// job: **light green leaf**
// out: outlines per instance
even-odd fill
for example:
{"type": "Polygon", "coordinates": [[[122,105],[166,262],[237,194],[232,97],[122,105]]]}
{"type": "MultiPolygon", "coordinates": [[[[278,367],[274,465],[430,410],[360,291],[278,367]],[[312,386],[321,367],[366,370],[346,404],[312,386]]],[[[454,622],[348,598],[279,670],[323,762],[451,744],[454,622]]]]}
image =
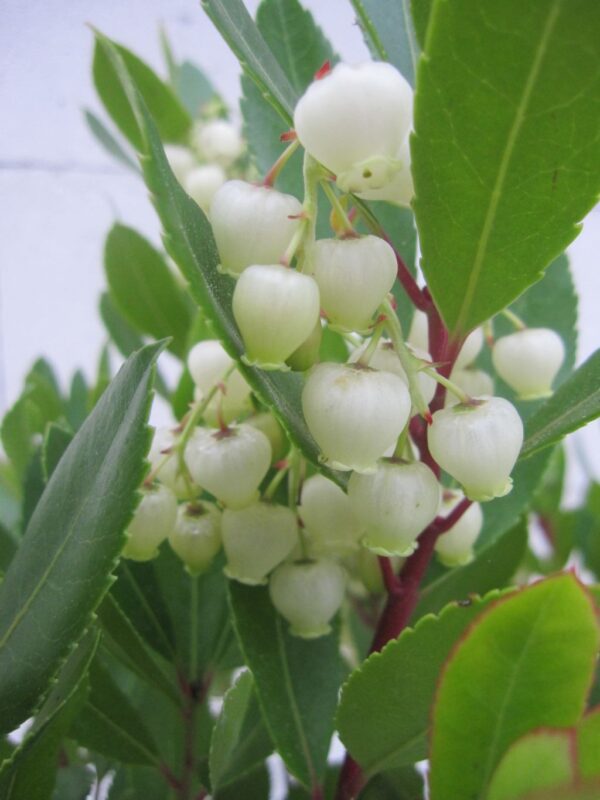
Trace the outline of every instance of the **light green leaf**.
{"type": "Polygon", "coordinates": [[[271,753],[273,748],[263,722],[256,698],[253,679],[251,673],[246,671],[241,674],[235,683],[225,695],[222,709],[213,730],[209,759],[211,787],[213,793],[225,786],[238,780],[266,758],[271,753]]]}
{"type": "Polygon", "coordinates": [[[131,516],[136,500],[136,492],[145,470],[144,458],[149,446],[147,423],[153,364],[163,344],[147,346],[132,356],[119,373],[61,459],[31,519],[25,536],[0,588],[0,712],[2,731],[10,731],[31,714],[71,644],[78,639],[109,586],[111,572],[124,541],[124,530],[131,516]]]}
{"type": "Polygon", "coordinates": [[[579,773],[583,779],[600,778],[600,708],[596,707],[585,716],[578,726],[577,746],[577,750],[579,765],[579,773]]]}
{"type": "Polygon", "coordinates": [[[576,724],[583,710],[594,670],[600,635],[594,607],[589,594],[571,573],[541,581],[499,601],[485,612],[470,629],[447,663],[438,689],[432,720],[430,788],[431,800],[445,800],[449,797],[476,798],[485,796],[493,773],[503,754],[512,742],[534,728],[544,726],[562,727],[576,724]]]}
{"type": "Polygon", "coordinates": [[[416,39],[408,0],[350,0],[354,9],[366,43],[373,57],[377,60],[388,61],[396,67],[414,88],[415,82],[416,66],[419,54],[419,46],[416,39]]]}
{"type": "Polygon", "coordinates": [[[527,422],[525,440],[520,458],[527,458],[533,454],[557,442],[566,435],[583,426],[600,416],[600,350],[597,350],[556,392],[527,422]]]}
{"type": "Polygon", "coordinates": [[[413,764],[427,756],[427,741],[431,710],[440,672],[454,645],[472,622],[486,608],[499,599],[499,592],[494,592],[481,599],[477,598],[466,605],[454,604],[445,607],[437,618],[429,615],[420,620],[414,629],[406,629],[398,639],[387,644],[382,652],[371,654],[359,669],[354,671],[343,689],[336,721],[336,725],[343,743],[369,776],[393,768],[413,764]]]}
{"type": "MultiPolygon", "coordinates": [[[[169,142],[184,142],[191,126],[191,118],[173,91],[140,59],[133,53],[120,45],[114,44],[118,51],[156,122],[161,138],[169,142]]],[[[94,51],[93,70],[94,83],[99,96],[114,123],[137,151],[143,149],[143,140],[130,104],[114,70],[114,66],[102,47],[97,43],[94,51]]]]}
{"type": "Polygon", "coordinates": [[[128,153],[100,119],[92,112],[86,109],[84,115],[90,131],[105,151],[122,164],[137,174],[140,173],[139,167],[132,156],[128,153]]]}
{"type": "Polygon", "coordinates": [[[286,622],[274,611],[266,588],[252,588],[231,580],[229,589],[235,628],[246,662],[254,677],[259,703],[273,742],[290,772],[307,787],[314,789],[322,781],[333,727],[333,720],[342,673],[339,651],[338,636],[334,633],[312,640],[305,640],[289,635],[286,622]]]}
{"type": "Polygon", "coordinates": [[[427,33],[425,56],[419,63],[412,156],[416,193],[414,204],[423,257],[421,266],[439,309],[451,331],[464,334],[515,299],[577,235],[579,222],[596,201],[600,187],[597,165],[600,158],[600,107],[597,102],[600,55],[596,43],[600,20],[600,5],[583,0],[544,0],[524,5],[518,0],[496,3],[491,0],[439,0],[433,7],[427,33]]]}
{"type": "Polygon", "coordinates": [[[141,333],[157,338],[172,337],[168,348],[182,359],[186,353],[186,342],[191,320],[190,311],[183,294],[162,254],[134,229],[117,223],[113,226],[106,240],[104,254],[104,264],[108,285],[115,305],[128,322],[141,333]]]}
{"type": "Polygon", "coordinates": [[[144,175],[163,226],[166,249],[182,271],[190,285],[190,291],[208,321],[230,355],[238,360],[239,369],[262,402],[271,409],[286,431],[290,439],[310,462],[315,464],[333,480],[341,485],[345,485],[346,477],[338,472],[323,469],[319,463],[319,450],[308,430],[302,414],[301,403],[302,378],[299,374],[269,372],[245,366],[239,360],[245,348],[232,315],[231,303],[234,284],[232,279],[218,272],[218,255],[208,220],[198,206],[188,198],[175,179],[168,165],[155,127],[142,100],[116,51],[107,39],[101,38],[101,44],[114,60],[116,72],[134,107],[144,136],[145,148],[143,163],[144,175]]]}

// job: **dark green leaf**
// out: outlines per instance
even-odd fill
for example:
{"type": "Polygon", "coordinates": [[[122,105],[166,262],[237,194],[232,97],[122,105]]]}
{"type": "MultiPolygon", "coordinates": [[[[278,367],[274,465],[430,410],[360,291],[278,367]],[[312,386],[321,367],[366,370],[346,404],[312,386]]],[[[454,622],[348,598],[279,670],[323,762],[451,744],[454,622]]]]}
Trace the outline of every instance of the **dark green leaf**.
{"type": "Polygon", "coordinates": [[[120,767],[109,790],[108,800],[157,800],[173,800],[173,791],[163,779],[157,779],[157,774],[155,768],[138,767],[120,767]]]}
{"type": "Polygon", "coordinates": [[[354,671],[344,686],[336,721],[341,740],[368,775],[374,775],[384,770],[413,764],[427,756],[427,741],[431,710],[440,673],[455,644],[475,618],[499,598],[499,592],[493,592],[482,599],[476,598],[468,604],[453,604],[445,607],[439,617],[428,616],[420,620],[414,629],[406,629],[398,639],[387,644],[381,653],[373,653],[360,668],[354,671]]]}
{"type": "MultiPolygon", "coordinates": [[[[155,120],[162,139],[168,142],[177,142],[184,141],[191,126],[191,119],[173,91],[142,61],[133,53],[120,45],[114,44],[155,120]]],[[[94,51],[93,74],[96,89],[107,111],[115,124],[138,152],[143,148],[143,139],[125,92],[115,73],[114,66],[103,48],[97,43],[94,51]]]]}
{"type": "Polygon", "coordinates": [[[359,796],[359,800],[423,800],[425,790],[423,778],[412,765],[384,772],[372,778],[359,796]]]}
{"type": "Polygon", "coordinates": [[[94,781],[94,773],[91,767],[83,764],[73,763],[59,768],[56,777],[56,781],[52,800],[87,800],[94,781]]]}
{"type": "Polygon", "coordinates": [[[315,640],[304,640],[290,635],[283,619],[274,611],[266,588],[250,588],[231,580],[229,588],[235,627],[247,665],[252,672],[260,705],[274,745],[289,769],[305,786],[313,788],[321,783],[333,728],[333,720],[342,673],[337,635],[333,633],[315,640]]]}
{"type": "Polygon", "coordinates": [[[555,393],[528,422],[521,458],[527,458],[538,451],[555,443],[565,436],[600,416],[600,350],[597,350],[555,393]]]}
{"type": "Polygon", "coordinates": [[[0,523],[0,574],[4,573],[8,567],[16,551],[18,545],[18,541],[15,535],[7,528],[0,523]]]}
{"type": "Polygon", "coordinates": [[[225,695],[222,709],[213,731],[210,752],[210,772],[211,786],[213,793],[228,784],[235,782],[271,754],[273,748],[264,724],[255,694],[254,683],[251,673],[246,671],[241,674],[235,683],[225,695]]]}
{"type": "Polygon", "coordinates": [[[265,765],[261,765],[234,783],[220,789],[214,795],[215,800],[251,800],[264,800],[270,796],[270,778],[269,773],[265,765]]]}
{"type": "Polygon", "coordinates": [[[419,49],[414,30],[408,0],[350,0],[354,9],[366,43],[373,57],[377,60],[389,61],[399,70],[413,87],[415,84],[416,66],[419,54],[419,49]]]}
{"type": "Polygon", "coordinates": [[[46,430],[42,450],[42,467],[45,481],[48,481],[73,438],[73,434],[67,429],[61,425],[56,423],[50,423],[46,430]]]}
{"type": "Polygon", "coordinates": [[[594,135],[600,124],[600,108],[593,98],[597,97],[600,54],[595,44],[600,23],[600,5],[584,0],[542,0],[525,6],[518,0],[497,3],[472,0],[434,3],[427,34],[426,57],[419,62],[412,155],[416,194],[414,204],[423,257],[421,266],[439,308],[450,330],[465,333],[514,300],[576,236],[578,223],[597,200],[599,186],[598,169],[600,140],[594,135]]]}
{"type": "Polygon", "coordinates": [[[23,482],[23,500],[21,516],[21,521],[22,531],[26,530],[29,521],[45,488],[45,479],[42,462],[42,450],[39,446],[34,453],[26,469],[23,482]]]}
{"type": "Polygon", "coordinates": [[[93,388],[90,399],[90,407],[94,407],[105,390],[108,386],[112,378],[112,370],[110,360],[110,355],[108,345],[105,345],[102,349],[98,364],[95,386],[93,388]]]}
{"type": "Polygon", "coordinates": [[[162,345],[153,345],[143,349],[129,359],[80,430],[59,463],[31,519],[25,536],[0,588],[0,705],[3,731],[11,730],[30,715],[72,643],[78,639],[108,587],[115,560],[124,542],[124,529],[131,516],[136,500],[136,493],[145,469],[144,457],[149,446],[147,419],[153,365],[162,345]]]}
{"type": "Polygon", "coordinates": [[[169,349],[181,358],[185,355],[186,341],[191,320],[188,308],[181,291],[163,256],[143,237],[133,229],[116,223],[109,233],[105,244],[104,263],[108,286],[116,306],[129,323],[140,332],[158,338],[172,337],[169,349]]]}
{"type": "Polygon", "coordinates": [[[140,172],[139,168],[133,157],[127,153],[120,143],[107,128],[102,121],[92,112],[86,109],[84,113],[86,121],[91,132],[104,150],[111,156],[137,174],[140,172]]]}
{"type": "Polygon", "coordinates": [[[89,408],[89,390],[85,376],[81,370],[77,370],[74,375],[71,384],[69,396],[66,403],[66,414],[67,420],[71,428],[75,431],[79,429],[87,417],[89,408]]]}
{"type": "Polygon", "coordinates": [[[432,7],[434,0],[411,0],[410,4],[414,30],[416,35],[417,42],[421,49],[425,49],[425,44],[428,25],[432,7]]]}
{"type": "Polygon", "coordinates": [[[595,665],[600,636],[595,610],[590,596],[571,573],[543,580],[501,600],[484,613],[470,629],[447,663],[437,692],[432,721],[430,788],[432,800],[445,800],[449,797],[474,798],[485,796],[494,770],[509,745],[528,731],[541,726],[566,726],[575,724],[583,712],[595,665]]]}

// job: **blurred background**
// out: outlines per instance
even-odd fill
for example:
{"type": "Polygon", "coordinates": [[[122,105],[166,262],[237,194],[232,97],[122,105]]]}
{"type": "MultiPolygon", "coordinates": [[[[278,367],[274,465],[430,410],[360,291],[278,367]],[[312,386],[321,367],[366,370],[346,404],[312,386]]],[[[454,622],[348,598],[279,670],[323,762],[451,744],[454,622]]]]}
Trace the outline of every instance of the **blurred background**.
{"type": "MultiPolygon", "coordinates": [[[[0,0],[0,95],[3,112],[0,133],[0,415],[20,394],[22,380],[34,360],[41,354],[51,361],[64,384],[79,366],[91,378],[105,337],[97,309],[99,294],[105,284],[102,265],[103,242],[109,228],[116,219],[139,230],[158,246],[160,242],[158,223],[141,181],[102,151],[89,132],[82,113],[85,107],[105,118],[91,81],[92,35],[86,24],[91,24],[134,51],[164,77],[166,72],[159,42],[159,24],[163,24],[178,58],[194,60],[210,77],[234,112],[240,92],[238,63],[195,0],[0,0]]],[[[585,221],[582,232],[569,251],[580,298],[579,364],[599,345],[600,320],[597,307],[600,296],[600,208],[596,208],[585,221]]],[[[368,55],[347,0],[304,1],[343,59],[356,63],[368,55]]],[[[577,501],[586,472],[600,476],[600,423],[596,423],[572,437],[569,445],[572,456],[566,498],[569,504],[577,501]]],[[[253,14],[259,0],[245,0],[253,14]]]]}

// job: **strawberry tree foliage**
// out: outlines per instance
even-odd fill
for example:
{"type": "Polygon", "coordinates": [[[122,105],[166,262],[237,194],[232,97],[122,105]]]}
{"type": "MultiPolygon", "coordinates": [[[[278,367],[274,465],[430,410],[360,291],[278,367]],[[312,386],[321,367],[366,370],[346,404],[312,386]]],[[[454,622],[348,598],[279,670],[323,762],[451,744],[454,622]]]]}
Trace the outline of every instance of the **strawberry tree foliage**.
{"type": "Polygon", "coordinates": [[[36,361],[1,425],[0,507],[0,797],[16,800],[76,800],[87,795],[158,800],[305,798],[312,800],[519,800],[600,798],[600,626],[600,488],[592,481],[579,508],[560,505],[568,462],[560,440],[600,415],[598,351],[575,370],[577,302],[565,250],[598,197],[600,186],[600,5],[589,0],[504,0],[350,0],[373,61],[346,65],[299,0],[262,0],[254,21],[241,0],[202,0],[205,23],[215,25],[241,64],[241,131],[209,79],[190,61],[181,62],[163,32],[164,76],[125,47],[94,31],[93,80],[106,115],[85,114],[97,142],[145,183],[157,213],[164,250],[121,221],[108,230],[103,256],[107,283],[98,308],[108,336],[91,383],[80,370],[64,388],[45,359],[36,361]],[[154,389],[170,409],[172,424],[152,430],[147,424],[154,389]],[[156,369],[165,348],[175,366],[175,383],[156,369]],[[329,755],[335,732],[346,750],[343,760],[329,755]]]}

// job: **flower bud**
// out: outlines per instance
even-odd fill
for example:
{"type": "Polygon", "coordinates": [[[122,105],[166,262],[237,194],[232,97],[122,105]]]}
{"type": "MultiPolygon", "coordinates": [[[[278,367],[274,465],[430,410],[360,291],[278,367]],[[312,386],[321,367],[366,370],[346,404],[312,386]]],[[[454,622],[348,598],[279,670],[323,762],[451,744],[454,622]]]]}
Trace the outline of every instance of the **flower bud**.
{"type": "Polygon", "coordinates": [[[351,509],[349,499],[342,489],[324,476],[314,475],[303,484],[298,512],[304,526],[311,555],[344,555],[357,550],[360,537],[363,530],[351,509]]]}
{"type": "MultiPolygon", "coordinates": [[[[212,390],[214,386],[222,381],[224,375],[234,362],[217,340],[204,340],[194,345],[188,354],[187,365],[192,378],[197,388],[194,400],[199,401],[212,390]]],[[[251,388],[239,371],[234,370],[224,383],[225,392],[218,391],[209,403],[204,416],[209,423],[213,425],[217,424],[219,410],[223,422],[228,423],[234,420],[250,408],[250,398],[251,388]]]]}
{"type": "Polygon", "coordinates": [[[320,319],[318,319],[310,335],[286,360],[286,364],[294,371],[300,371],[304,372],[318,362],[320,349],[323,336],[323,330],[320,319]]]}
{"type": "Polygon", "coordinates": [[[258,496],[258,487],[267,472],[271,462],[271,449],[267,437],[254,427],[244,424],[240,424],[221,431],[199,428],[194,432],[186,448],[185,459],[192,477],[209,492],[225,505],[234,509],[240,509],[252,503],[258,496]]]}
{"type": "Polygon", "coordinates": [[[368,472],[375,469],[377,461],[389,447],[393,446],[408,421],[411,406],[410,395],[403,381],[396,375],[358,366],[330,363],[323,363],[316,366],[309,375],[302,394],[302,404],[305,418],[310,431],[320,448],[323,456],[334,469],[368,472]]]}
{"type": "Polygon", "coordinates": [[[310,154],[336,175],[338,186],[345,192],[361,192],[382,187],[389,183],[401,166],[397,154],[409,130],[412,116],[412,91],[408,83],[394,67],[384,62],[367,62],[356,66],[340,63],[325,77],[312,83],[298,102],[294,114],[294,126],[300,141],[310,154]]]}
{"type": "Polygon", "coordinates": [[[483,345],[484,337],[482,328],[476,328],[467,336],[455,362],[454,368],[459,369],[463,369],[470,365],[477,357],[483,345]]]}
{"type": "MultiPolygon", "coordinates": [[[[482,370],[474,368],[469,368],[465,369],[454,369],[451,374],[450,379],[455,384],[470,397],[476,397],[489,396],[493,395],[494,389],[494,382],[490,375],[482,370]]],[[[445,407],[449,407],[460,402],[458,398],[452,392],[448,391],[446,395],[445,407]]]]}
{"type": "Polygon", "coordinates": [[[139,561],[148,561],[158,556],[158,547],[170,534],[175,524],[177,513],[177,501],[173,492],[165,486],[159,484],[149,489],[144,489],[142,498],[127,529],[128,538],[122,553],[124,557],[139,561]]]}
{"type": "MultiPolygon", "coordinates": [[[[178,499],[189,499],[189,489],[187,484],[180,472],[179,465],[179,459],[175,453],[166,459],[168,452],[174,445],[176,441],[176,436],[173,430],[167,427],[160,427],[155,430],[148,458],[149,462],[157,480],[173,491],[178,499]],[[158,470],[159,464],[163,464],[158,470]]],[[[199,495],[200,488],[196,486],[199,495]]]]}
{"type": "Polygon", "coordinates": [[[213,197],[217,191],[226,182],[226,175],[222,168],[215,164],[208,164],[199,166],[188,172],[184,179],[184,187],[189,196],[200,206],[205,213],[208,212],[213,197]]]}
{"type": "Polygon", "coordinates": [[[477,501],[485,501],[506,495],[512,488],[511,472],[518,457],[523,441],[523,426],[520,416],[512,404],[500,397],[480,397],[468,403],[462,403],[437,411],[433,416],[433,421],[428,430],[428,443],[431,454],[440,466],[461,484],[467,497],[477,501]]]}
{"type": "Polygon", "coordinates": [[[383,187],[378,189],[373,189],[359,193],[359,197],[366,200],[377,200],[390,202],[403,207],[410,207],[414,194],[414,186],[411,169],[410,145],[408,135],[399,150],[397,156],[397,160],[399,164],[398,170],[394,175],[390,183],[383,187]]]}
{"type": "Polygon", "coordinates": [[[311,334],[319,318],[319,290],[313,278],[280,265],[254,265],[247,268],[240,277],[235,288],[233,298],[233,313],[243,338],[246,349],[244,360],[248,363],[266,369],[289,369],[285,362],[311,334]]]}
{"type": "Polygon", "coordinates": [[[492,359],[494,367],[502,379],[517,392],[522,400],[531,400],[547,397],[552,394],[552,384],[564,360],[565,350],[562,338],[553,330],[548,328],[527,328],[497,339],[492,350],[492,359]]]}
{"type": "MultiPolygon", "coordinates": [[[[376,554],[363,547],[359,552],[355,564],[356,575],[366,590],[371,594],[382,594],[385,590],[385,586],[378,558],[376,554]]],[[[393,556],[390,560],[393,572],[397,575],[404,563],[405,559],[393,556]]]]}
{"type": "Polygon", "coordinates": [[[298,541],[298,530],[295,514],[288,507],[262,502],[258,502],[240,510],[225,509],[222,516],[222,534],[223,544],[227,559],[225,573],[228,577],[250,585],[264,584],[268,574],[290,554],[298,541]]]}
{"type": "Polygon", "coordinates": [[[368,235],[356,238],[340,239],[321,239],[316,242],[313,251],[313,275],[319,287],[321,304],[331,324],[345,330],[367,332],[373,316],[390,290],[396,278],[397,269],[394,251],[389,244],[379,237],[368,235]]]}
{"type": "Polygon", "coordinates": [[[171,547],[184,563],[188,572],[193,576],[201,574],[208,569],[213,559],[221,547],[220,521],[221,513],[213,503],[204,502],[193,505],[183,505],[179,507],[175,526],[168,537],[171,547]]]}
{"type": "Polygon", "coordinates": [[[299,201],[291,195],[281,193],[271,187],[257,186],[238,180],[232,180],[225,183],[213,196],[210,211],[210,219],[219,253],[221,270],[237,276],[251,264],[277,264],[285,252],[300,224],[299,216],[303,211],[299,201]]]}
{"type": "MultiPolygon", "coordinates": [[[[462,566],[471,562],[473,558],[473,547],[480,534],[483,524],[483,514],[479,503],[472,503],[455,524],[438,538],[435,547],[437,555],[442,564],[448,567],[462,566]]],[[[463,499],[461,495],[445,492],[440,511],[440,515],[447,516],[459,503],[463,499]]]]}
{"type": "Polygon", "coordinates": [[[197,165],[197,161],[193,152],[188,148],[179,145],[171,144],[164,145],[164,151],[170,167],[179,183],[183,186],[187,176],[197,165]]]}
{"type": "Polygon", "coordinates": [[[372,475],[353,474],[349,480],[348,493],[352,508],[367,532],[362,543],[370,550],[380,555],[388,556],[393,555],[407,556],[417,548],[416,540],[419,535],[436,516],[440,501],[440,486],[433,472],[422,462],[387,461],[380,464],[376,473],[372,475]]]}
{"type": "Polygon", "coordinates": [[[330,621],[342,604],[345,592],[346,576],[342,567],[332,560],[303,560],[283,564],[276,569],[269,582],[269,590],[272,602],[276,609],[290,624],[290,633],[308,640],[328,634],[331,630],[330,621]]]}
{"type": "Polygon", "coordinates": [[[196,122],[192,134],[193,143],[202,158],[209,162],[214,162],[224,167],[231,165],[242,153],[244,149],[244,143],[237,128],[229,122],[223,119],[216,119],[205,122],[196,122]]]}
{"type": "MultiPolygon", "coordinates": [[[[393,346],[392,342],[388,340],[380,340],[368,363],[372,368],[393,373],[402,379],[407,388],[409,384],[407,375],[393,346]]],[[[417,375],[417,382],[424,401],[428,406],[435,394],[437,383],[436,379],[420,370],[417,375]]],[[[409,350],[418,358],[424,361],[431,362],[430,354],[408,344],[409,350]]],[[[361,358],[368,345],[367,341],[351,354],[348,362],[355,363],[361,358]]]]}

